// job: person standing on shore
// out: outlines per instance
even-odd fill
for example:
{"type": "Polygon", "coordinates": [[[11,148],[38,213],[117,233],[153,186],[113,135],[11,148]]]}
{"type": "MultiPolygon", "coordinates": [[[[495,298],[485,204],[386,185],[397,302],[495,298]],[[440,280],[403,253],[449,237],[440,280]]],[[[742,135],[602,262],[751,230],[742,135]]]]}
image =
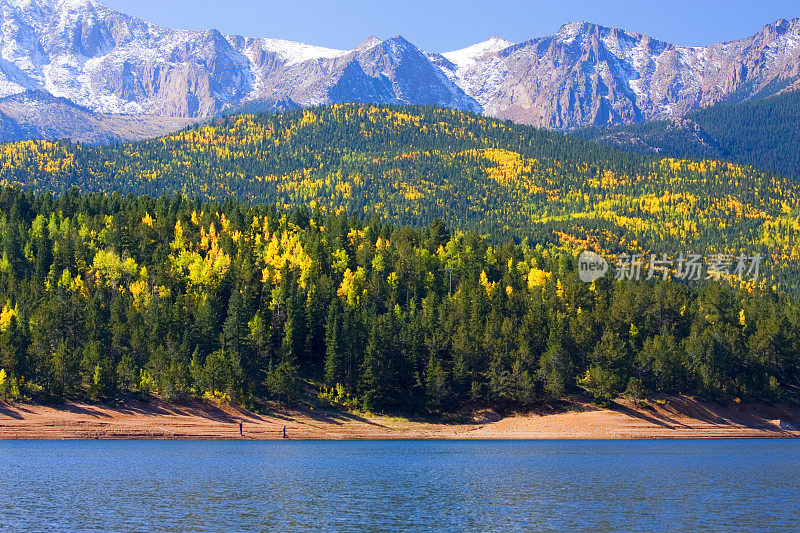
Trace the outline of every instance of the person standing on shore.
{"type": "Polygon", "coordinates": [[[243,434],[243,423],[240,419],[239,424],[239,435],[242,436],[243,434]]]}
{"type": "Polygon", "coordinates": [[[283,429],[283,438],[286,439],[287,437],[286,430],[286,426],[284,426],[283,429]]]}

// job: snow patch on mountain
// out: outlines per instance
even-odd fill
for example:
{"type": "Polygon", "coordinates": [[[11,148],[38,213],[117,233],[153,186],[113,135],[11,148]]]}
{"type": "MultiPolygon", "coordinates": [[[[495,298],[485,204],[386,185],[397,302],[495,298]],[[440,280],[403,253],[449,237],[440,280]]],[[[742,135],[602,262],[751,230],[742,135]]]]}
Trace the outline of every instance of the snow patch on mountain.
{"type": "Polygon", "coordinates": [[[456,65],[459,69],[463,69],[467,68],[483,57],[490,54],[495,54],[500,51],[515,44],[502,38],[495,36],[485,41],[459,50],[443,53],[441,55],[456,65]]]}
{"type": "Polygon", "coordinates": [[[482,42],[462,49],[441,54],[448,63],[440,64],[447,75],[468,95],[477,101],[482,107],[486,107],[495,96],[501,87],[508,73],[504,59],[498,53],[514,45],[514,43],[496,36],[482,42]]]}
{"type": "Polygon", "coordinates": [[[587,23],[583,21],[574,21],[569,23],[568,23],[561,26],[555,36],[555,39],[566,45],[572,44],[582,33],[583,29],[587,23]]]}
{"type": "Polygon", "coordinates": [[[333,49],[285,40],[266,38],[262,38],[261,42],[264,49],[276,52],[283,58],[287,66],[290,66],[308,61],[326,58],[331,59],[347,55],[351,51],[333,49]]]}

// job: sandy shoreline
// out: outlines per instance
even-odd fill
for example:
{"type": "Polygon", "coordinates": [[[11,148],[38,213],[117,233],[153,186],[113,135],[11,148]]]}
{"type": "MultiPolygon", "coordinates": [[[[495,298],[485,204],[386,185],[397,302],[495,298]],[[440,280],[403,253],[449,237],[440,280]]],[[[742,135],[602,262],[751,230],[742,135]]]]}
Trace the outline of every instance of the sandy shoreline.
{"type": "Polygon", "coordinates": [[[645,407],[623,401],[605,410],[586,404],[573,404],[564,412],[537,414],[520,414],[501,417],[491,411],[477,413],[471,423],[450,424],[384,416],[362,415],[330,409],[301,408],[292,410],[277,407],[264,414],[257,414],[232,406],[196,402],[174,405],[155,400],[144,403],[132,401],[121,408],[74,403],[56,408],[36,405],[0,403],[0,439],[201,440],[280,440],[285,425],[289,439],[299,440],[420,439],[490,440],[497,439],[625,439],[648,438],[800,438],[800,431],[785,429],[787,423],[794,428],[800,428],[800,409],[759,404],[722,405],[713,403],[702,403],[688,397],[676,396],[645,407]],[[243,436],[239,437],[238,422],[243,422],[243,436]]]}

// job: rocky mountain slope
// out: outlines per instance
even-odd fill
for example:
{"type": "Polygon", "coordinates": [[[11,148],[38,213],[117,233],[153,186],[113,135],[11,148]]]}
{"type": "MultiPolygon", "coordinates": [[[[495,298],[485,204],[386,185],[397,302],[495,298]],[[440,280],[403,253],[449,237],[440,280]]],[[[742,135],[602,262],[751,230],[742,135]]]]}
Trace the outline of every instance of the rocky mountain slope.
{"type": "Polygon", "coordinates": [[[555,36],[536,39],[502,49],[497,40],[489,40],[481,54],[448,53],[438,63],[467,93],[482,104],[484,114],[549,128],[567,129],[578,126],[643,122],[680,116],[690,111],[724,101],[743,100],[797,88],[800,72],[800,19],[791,21],[781,20],[767,26],[751,37],[704,47],[683,47],[656,40],[646,35],[580,22],[566,24],[555,36]]]}
{"type": "Polygon", "coordinates": [[[76,142],[96,144],[143,140],[167,134],[185,127],[201,119],[180,117],[97,113],[75,104],[64,98],[57,98],[44,91],[33,90],[0,99],[0,139],[7,142],[34,139],[46,139],[50,140],[69,139],[76,142]]]}
{"type": "Polygon", "coordinates": [[[259,99],[288,99],[304,106],[333,102],[365,101],[387,103],[422,103],[478,111],[479,107],[417,48],[400,36],[383,41],[371,37],[352,51],[334,50],[274,39],[224,36],[217,31],[185,31],[159,27],[104,7],[94,0],[2,0],[2,73],[0,77],[0,97],[31,89],[41,89],[98,112],[191,117],[210,117],[232,106],[259,99]]]}
{"type": "Polygon", "coordinates": [[[336,50],[276,39],[221,35],[217,30],[189,31],[161,27],[109,9],[94,0],[0,0],[0,98],[38,89],[97,113],[199,118],[215,116],[233,109],[288,109],[343,102],[439,105],[550,128],[565,129],[588,125],[631,123],[674,117],[717,102],[747,99],[796,88],[800,75],[800,20],[775,22],[749,38],[702,47],[680,47],[636,33],[581,22],[564,25],[556,35],[514,44],[497,37],[462,50],[441,54],[424,52],[400,36],[384,40],[370,37],[353,50],[336,50]]]}

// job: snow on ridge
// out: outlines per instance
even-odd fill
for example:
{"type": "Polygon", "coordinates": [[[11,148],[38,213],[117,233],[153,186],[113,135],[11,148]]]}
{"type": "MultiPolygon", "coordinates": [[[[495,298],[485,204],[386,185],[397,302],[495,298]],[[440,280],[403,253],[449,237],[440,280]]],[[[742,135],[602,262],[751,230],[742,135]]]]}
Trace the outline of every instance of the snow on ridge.
{"type": "Polygon", "coordinates": [[[580,34],[584,26],[588,23],[584,21],[574,21],[562,25],[554,37],[559,40],[564,44],[571,44],[580,34]]]}
{"type": "Polygon", "coordinates": [[[440,65],[450,79],[481,106],[485,108],[498,93],[508,73],[508,69],[503,58],[499,57],[497,53],[515,44],[499,37],[493,37],[485,41],[459,50],[440,54],[447,60],[456,66],[453,71],[440,65]]]}
{"type": "Polygon", "coordinates": [[[105,6],[96,0],[51,0],[50,5],[62,8],[66,8],[79,9],[83,8],[88,5],[92,6],[94,8],[102,7],[105,8],[105,6]]]}
{"type": "Polygon", "coordinates": [[[459,68],[464,68],[475,62],[479,59],[487,55],[496,53],[513,45],[510,41],[495,36],[484,41],[459,50],[444,53],[440,54],[459,68]]]}
{"type": "Polygon", "coordinates": [[[328,48],[286,40],[270,38],[260,38],[263,49],[278,53],[285,60],[287,65],[292,65],[302,63],[310,60],[323,59],[331,59],[344,56],[351,52],[348,50],[341,50],[328,48]]]}
{"type": "Polygon", "coordinates": [[[0,5],[7,5],[17,9],[28,10],[39,9],[45,7],[54,8],[59,2],[59,0],[1,0],[0,5]]]}

